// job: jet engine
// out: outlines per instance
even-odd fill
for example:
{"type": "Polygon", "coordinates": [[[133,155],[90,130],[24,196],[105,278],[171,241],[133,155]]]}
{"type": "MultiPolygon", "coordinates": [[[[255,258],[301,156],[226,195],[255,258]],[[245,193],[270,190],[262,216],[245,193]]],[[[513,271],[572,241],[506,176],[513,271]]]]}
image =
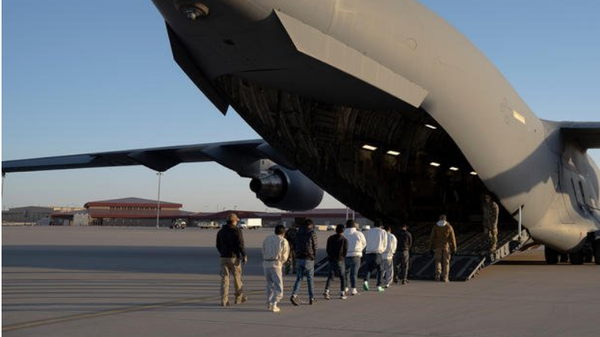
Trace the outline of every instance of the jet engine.
{"type": "Polygon", "coordinates": [[[266,206],[291,211],[301,211],[313,209],[321,203],[324,193],[322,189],[315,184],[298,170],[291,170],[278,166],[272,166],[269,170],[269,174],[262,177],[252,179],[250,183],[250,188],[256,195],[266,206]]]}

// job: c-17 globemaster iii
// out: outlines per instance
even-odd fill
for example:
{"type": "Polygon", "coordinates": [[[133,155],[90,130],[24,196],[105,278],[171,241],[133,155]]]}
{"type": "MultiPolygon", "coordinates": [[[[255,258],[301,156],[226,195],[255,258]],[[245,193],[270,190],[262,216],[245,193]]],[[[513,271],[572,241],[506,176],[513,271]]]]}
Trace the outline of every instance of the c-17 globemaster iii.
{"type": "Polygon", "coordinates": [[[465,255],[480,252],[482,238],[471,230],[481,213],[481,195],[492,191],[501,207],[501,235],[506,251],[493,256],[501,257],[523,246],[526,237],[546,246],[546,262],[557,263],[559,254],[568,254],[572,263],[583,263],[585,251],[593,252],[597,265],[600,261],[600,171],[586,150],[600,147],[600,122],[553,122],[539,119],[490,61],[471,42],[436,14],[414,0],[368,0],[360,1],[328,0],[153,0],[165,21],[174,59],[191,80],[224,115],[230,106],[264,139],[233,142],[178,146],[9,161],[3,162],[3,174],[12,172],[125,165],[143,165],[161,172],[183,162],[215,161],[252,180],[249,187],[268,206],[292,211],[317,207],[325,190],[341,202],[372,219],[381,218],[392,223],[410,222],[418,232],[420,224],[431,223],[441,212],[447,213],[464,239],[459,245],[465,255]],[[518,232],[517,222],[525,228],[518,232]]]}

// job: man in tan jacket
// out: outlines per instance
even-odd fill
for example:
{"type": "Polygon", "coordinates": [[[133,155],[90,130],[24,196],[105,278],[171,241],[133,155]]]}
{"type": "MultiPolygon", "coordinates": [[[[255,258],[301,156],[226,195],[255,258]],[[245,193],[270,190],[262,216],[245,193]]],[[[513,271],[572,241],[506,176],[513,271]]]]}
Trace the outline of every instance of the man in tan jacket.
{"type": "Polygon", "coordinates": [[[455,236],[453,228],[446,220],[446,215],[442,214],[439,218],[439,221],[432,228],[429,240],[429,250],[435,253],[435,261],[436,265],[435,277],[435,281],[440,281],[449,282],[449,274],[451,253],[452,254],[456,253],[457,248],[455,236]]]}

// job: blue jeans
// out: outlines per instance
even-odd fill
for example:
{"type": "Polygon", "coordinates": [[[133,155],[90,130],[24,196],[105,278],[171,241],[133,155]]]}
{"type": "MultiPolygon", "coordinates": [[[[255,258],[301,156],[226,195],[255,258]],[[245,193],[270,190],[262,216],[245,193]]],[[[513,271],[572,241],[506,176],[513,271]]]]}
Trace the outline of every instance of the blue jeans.
{"type": "Polygon", "coordinates": [[[339,272],[340,278],[340,288],[342,292],[345,291],[345,264],[344,260],[340,261],[334,261],[330,260],[329,263],[329,271],[328,276],[326,281],[325,290],[329,290],[330,283],[331,281],[334,277],[336,271],[339,272]]]}
{"type": "Polygon", "coordinates": [[[314,290],[314,283],[313,279],[314,273],[314,260],[296,259],[297,267],[297,275],[295,283],[292,292],[292,296],[297,294],[304,275],[306,275],[308,287],[308,292],[310,300],[311,299],[315,298],[313,288],[314,290]]]}
{"type": "Polygon", "coordinates": [[[370,253],[365,255],[365,261],[367,265],[367,271],[364,280],[368,282],[369,278],[370,280],[372,270],[376,268],[377,278],[377,285],[378,287],[382,285],[382,254],[370,253]]]}
{"type": "Polygon", "coordinates": [[[350,257],[345,257],[345,272],[346,284],[350,284],[351,288],[356,288],[357,279],[361,263],[361,257],[357,256],[350,257]]]}

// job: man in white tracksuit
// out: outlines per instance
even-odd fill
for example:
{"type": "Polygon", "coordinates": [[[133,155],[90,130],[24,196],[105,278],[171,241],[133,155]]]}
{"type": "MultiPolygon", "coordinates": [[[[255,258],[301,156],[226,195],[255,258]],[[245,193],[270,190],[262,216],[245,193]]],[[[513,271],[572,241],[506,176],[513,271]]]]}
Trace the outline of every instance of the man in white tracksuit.
{"type": "Polygon", "coordinates": [[[287,260],[289,255],[290,249],[288,242],[284,237],[285,229],[284,225],[277,225],[275,229],[275,233],[265,238],[262,249],[263,257],[263,267],[267,283],[266,287],[267,299],[267,306],[268,310],[276,313],[280,311],[280,310],[276,303],[280,302],[283,296],[283,284],[282,269],[283,265],[287,260]]]}
{"type": "Polygon", "coordinates": [[[361,264],[361,260],[366,244],[366,239],[362,232],[358,231],[356,222],[352,220],[347,220],[346,224],[346,228],[343,235],[348,240],[348,248],[345,260],[346,270],[345,268],[346,281],[346,285],[350,284],[351,288],[350,295],[357,295],[356,283],[357,283],[358,274],[361,264]]]}
{"type": "Polygon", "coordinates": [[[377,288],[379,292],[383,292],[385,290],[382,286],[382,253],[386,250],[388,237],[387,236],[387,232],[381,228],[382,224],[382,220],[378,219],[374,223],[374,228],[373,228],[366,232],[365,236],[366,242],[366,252],[365,259],[367,270],[364,280],[363,287],[365,291],[369,291],[369,279],[373,269],[377,269],[377,288]]]}

